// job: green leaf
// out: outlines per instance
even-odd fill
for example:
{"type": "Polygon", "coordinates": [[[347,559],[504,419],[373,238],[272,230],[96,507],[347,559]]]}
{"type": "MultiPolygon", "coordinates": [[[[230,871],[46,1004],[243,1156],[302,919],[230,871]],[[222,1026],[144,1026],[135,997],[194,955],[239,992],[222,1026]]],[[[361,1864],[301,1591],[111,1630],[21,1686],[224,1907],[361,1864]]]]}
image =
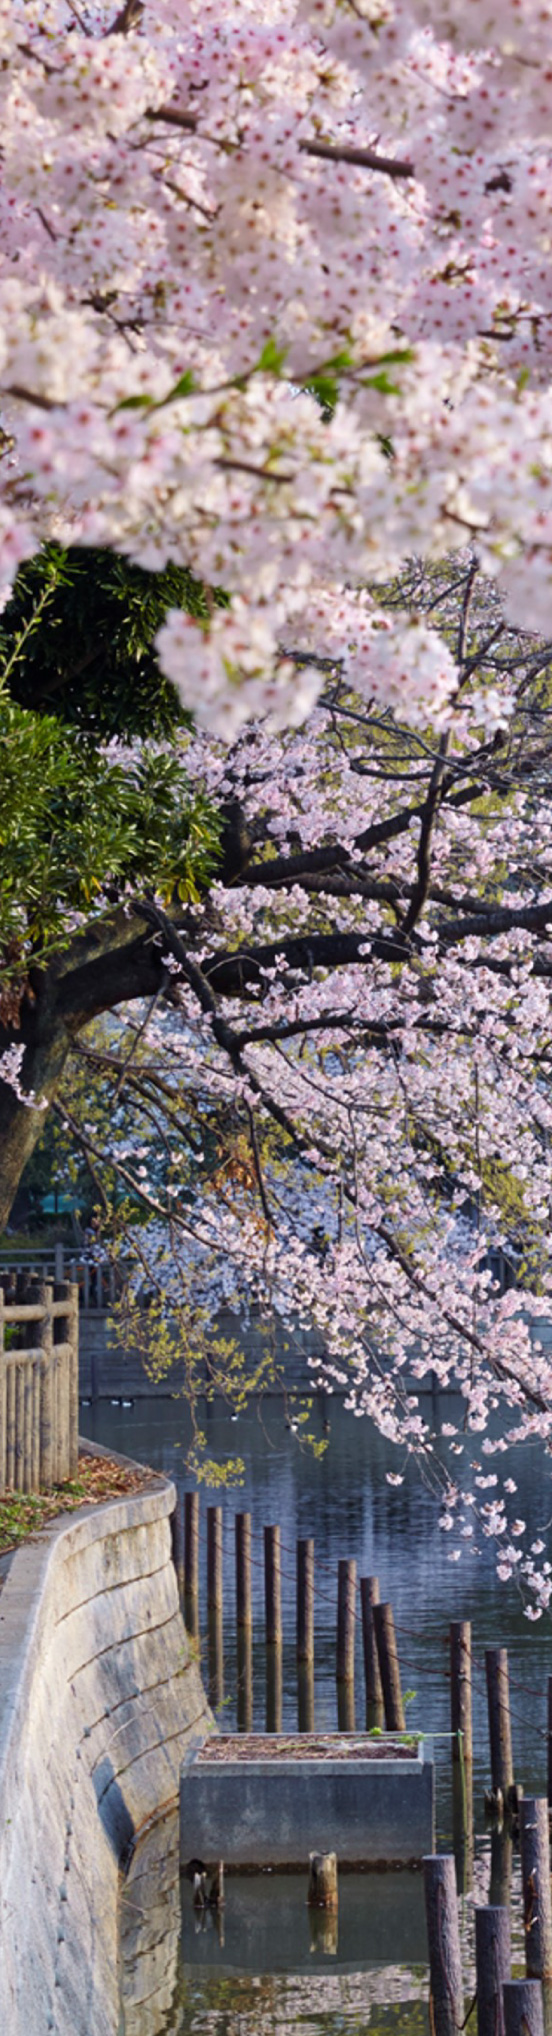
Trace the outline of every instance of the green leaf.
{"type": "Polygon", "coordinates": [[[280,374],[285,363],[288,348],[279,346],[273,336],[269,336],[263,347],[256,366],[256,372],[280,374]]]}

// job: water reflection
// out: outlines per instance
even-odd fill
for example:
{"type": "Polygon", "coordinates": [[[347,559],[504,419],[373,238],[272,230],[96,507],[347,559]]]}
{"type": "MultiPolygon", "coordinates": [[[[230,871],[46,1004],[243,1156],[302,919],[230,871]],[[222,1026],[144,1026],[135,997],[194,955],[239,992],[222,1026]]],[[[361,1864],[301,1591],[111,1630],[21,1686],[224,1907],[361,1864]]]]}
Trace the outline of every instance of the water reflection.
{"type": "MultiPolygon", "coordinates": [[[[473,1635],[474,1713],[474,1787],[477,1818],[490,1777],[483,1651],[494,1644],[508,1644],[515,1770],[528,1792],[546,1791],[546,1679],[551,1666],[549,1620],[532,1627],[525,1621],[516,1596],[496,1579],[493,1548],[487,1542],[478,1556],[467,1548],[459,1564],[449,1562],[449,1538],[439,1531],[434,1505],[414,1466],[407,1465],[401,1488],[387,1486],[386,1471],[397,1467],[393,1449],[334,1400],[327,1452],[316,1460],[285,1425],[280,1402],[268,1400],[260,1423],[254,1408],[234,1426],[220,1403],[203,1410],[209,1449],[220,1464],[240,1450],[244,1461],[244,1483],[224,1495],[224,1584],[225,1730],[235,1726],[237,1709],[241,1729],[264,1729],[266,1712],[262,1535],[266,1521],[281,1521],[283,1642],[282,1717],[284,1729],[293,1728],[306,1691],[297,1678],[295,1560],[297,1538],[315,1537],[315,1642],[314,1723],[318,1729],[336,1729],[336,1591],[338,1559],[355,1557],[359,1576],[379,1577],[381,1598],[393,1603],[403,1687],[414,1692],[407,1708],[407,1724],[439,1735],[449,1733],[448,1635],[451,1619],[471,1618],[473,1635]],[[252,1513],[252,1654],[236,1659],[234,1516],[243,1507],[252,1513]]],[[[170,1400],[138,1402],[128,1411],[101,1402],[85,1413],[90,1435],[179,1477],[188,1436],[188,1415],[183,1403],[170,1400]]],[[[527,1522],[528,1542],[550,1515],[550,1461],[537,1446],[533,1453],[509,1450],[500,1465],[517,1483],[516,1509],[527,1522]]],[[[442,1836],[451,1836],[450,1741],[437,1739],[439,1780],[438,1819],[442,1836]]],[[[200,1606],[203,1640],[206,1645],[206,1504],[214,1495],[201,1492],[200,1606]]],[[[365,1713],[361,1621],[358,1616],[356,1666],[357,1719],[365,1713]]],[[[467,1484],[476,1473],[477,1437],[466,1441],[462,1475],[467,1484]]],[[[322,1417],[316,1402],[309,1420],[322,1439],[322,1417]]],[[[452,1409],[448,1400],[434,1409],[435,1420],[446,1419],[452,1409]]]]}

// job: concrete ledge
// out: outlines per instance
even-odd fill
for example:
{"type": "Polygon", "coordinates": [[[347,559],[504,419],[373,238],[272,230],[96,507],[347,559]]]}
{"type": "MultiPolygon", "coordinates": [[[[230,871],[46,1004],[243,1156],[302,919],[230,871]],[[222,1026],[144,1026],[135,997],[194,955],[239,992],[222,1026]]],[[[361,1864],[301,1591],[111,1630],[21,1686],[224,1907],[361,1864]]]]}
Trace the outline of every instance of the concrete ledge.
{"type": "Polygon", "coordinates": [[[172,1482],[158,1476],[138,1492],[59,1518],[15,1555],[0,1597],[0,2028],[14,2036],[113,2036],[118,2026],[118,1916],[120,1872],[138,1834],[163,1807],[176,1803],[182,1757],[202,1741],[211,1721],[197,1666],[190,1657],[172,1560],[170,1519],[176,1499],[172,1482]]]}
{"type": "Polygon", "coordinates": [[[304,1868],[310,1851],[336,1850],[341,1868],[418,1863],[434,1846],[434,1766],[430,1742],[419,1741],[413,1757],[375,1756],[373,1741],[366,1739],[366,1758],[357,1756],[362,1735],[354,1735],[355,1754],[347,1750],[346,1735],[336,1735],[336,1758],[310,1756],[284,1757],[290,1741],[273,1739],[274,1755],[265,1759],[256,1757],[252,1736],[244,1759],[244,1743],[227,1738],[224,1759],[213,1761],[192,1755],[185,1761],[181,1781],[181,1845],[183,1861],[195,1855],[208,1861],[222,1856],[230,1868],[243,1869],[263,1866],[304,1868]]]}

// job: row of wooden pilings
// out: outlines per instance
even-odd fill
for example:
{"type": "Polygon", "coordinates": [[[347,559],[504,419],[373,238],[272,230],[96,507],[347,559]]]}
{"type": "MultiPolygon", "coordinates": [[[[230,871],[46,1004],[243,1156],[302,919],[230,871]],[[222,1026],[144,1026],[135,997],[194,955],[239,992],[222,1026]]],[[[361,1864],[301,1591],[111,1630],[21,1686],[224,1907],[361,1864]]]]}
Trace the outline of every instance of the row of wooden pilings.
{"type": "MultiPolygon", "coordinates": [[[[367,1728],[405,1731],[405,1712],[392,1604],[380,1602],[378,1577],[357,1578],[356,1561],[346,1558],[338,1562],[337,1584],[336,1671],[339,1727],[343,1730],[355,1730],[355,1630],[359,1584],[367,1728]]],[[[485,1650],[491,1786],[486,1798],[486,1810],[498,1817],[517,1808],[517,1793],[514,1776],[507,1649],[495,1646],[485,1650]]],[[[470,1795],[473,1757],[472,1700],[472,1643],[470,1623],[462,1620],[450,1625],[450,1723],[453,1764],[460,1772],[462,1796],[470,1795]]],[[[235,1514],[235,1594],[238,1671],[237,1704],[239,1729],[252,1729],[252,1522],[248,1511],[235,1514]]],[[[268,1730],[281,1730],[282,1596],[282,1548],[280,1526],[266,1525],[263,1531],[263,1556],[268,1730]]],[[[313,1539],[298,1539],[296,1547],[295,1582],[299,1729],[314,1729],[314,1663],[315,1551],[313,1539]]],[[[208,1667],[211,1702],[217,1707],[224,1697],[223,1624],[223,1507],[207,1506],[207,1593],[208,1667]]],[[[197,1645],[200,1631],[199,1567],[200,1531],[199,1493],[187,1492],[179,1502],[173,1521],[174,1553],[188,1631],[197,1645]]],[[[548,1800],[552,1808],[552,1679],[548,1677],[548,1800]]]]}
{"type": "Polygon", "coordinates": [[[523,1798],[520,1802],[520,1841],[524,1910],[526,1979],[511,1979],[512,1954],[509,1906],[491,1904],[475,1907],[476,1994],[466,2014],[464,1995],[455,1864],[452,1854],[435,1855],[424,1859],[424,1882],[430,1970],[430,2022],[435,2036],[458,2036],[476,2005],[478,2036],[546,2036],[552,2021],[552,1918],[550,1863],[549,1812],[546,1798],[523,1798]]]}

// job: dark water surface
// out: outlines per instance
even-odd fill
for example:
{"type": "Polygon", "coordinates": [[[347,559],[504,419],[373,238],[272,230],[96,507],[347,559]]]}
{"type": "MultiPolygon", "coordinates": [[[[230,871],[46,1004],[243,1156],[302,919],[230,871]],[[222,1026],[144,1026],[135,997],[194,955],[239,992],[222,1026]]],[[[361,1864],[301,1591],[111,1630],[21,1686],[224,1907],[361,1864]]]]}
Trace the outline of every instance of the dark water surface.
{"type": "MultiPolygon", "coordinates": [[[[217,1716],[223,1731],[236,1728],[234,1516],[239,1509],[251,1511],[253,1542],[253,1728],[267,1725],[264,1630],[263,1526],[278,1523],[282,1532],[283,1674],[282,1729],[297,1725],[295,1645],[295,1544],[298,1536],[315,1536],[315,1722],[317,1729],[336,1729],[335,1636],[338,1559],[355,1556],[359,1574],[379,1575],[381,1596],[393,1603],[409,1726],[435,1735],[439,1848],[449,1849],[452,1836],[448,1631],[451,1619],[471,1619],[474,1651],[474,1806],[476,1834],[475,1882],[478,1899],[487,1899],[490,1868],[489,1838],[484,1836],[483,1792],[489,1781],[484,1647],[506,1643],[509,1652],[515,1772],[528,1794],[546,1792],[546,1681],[552,1670],[552,1641],[549,1617],[530,1625],[511,1586],[499,1584],[489,1543],[476,1552],[465,1543],[460,1562],[450,1562],[450,1538],[438,1528],[435,1503],[411,1463],[399,1488],[386,1484],[385,1470],[397,1471],[397,1453],[334,1399],[313,1407],[311,1426],[321,1436],[323,1416],[330,1419],[329,1447],[318,1461],[286,1424],[280,1401],[272,1400],[232,1422],[221,1405],[203,1410],[209,1453],[220,1465],[239,1454],[245,1463],[243,1484],[224,1491],[201,1488],[201,1618],[205,1660],[206,1545],[205,1507],[216,1499],[224,1508],[224,1703],[217,1716]]],[[[251,1881],[229,1880],[222,1943],[211,1921],[199,1928],[186,1882],[180,1928],[177,1876],[167,1937],[172,1946],[162,2003],[156,1987],[126,2005],[122,2027],[132,2036],[284,2036],[359,2036],[400,2030],[410,2036],[427,2029],[426,1952],[420,1878],[415,1874],[342,1877],[338,1946],[311,1945],[304,1887],[293,1890],[289,1877],[263,1876],[251,1881]]],[[[180,1401],[168,1399],[121,1408],[102,1402],[81,1412],[81,1426],[91,1438],[151,1464],[190,1488],[183,1466],[189,1435],[187,1411],[180,1401]]],[[[500,1470],[516,1479],[515,1512],[528,1523],[528,1538],[550,1539],[551,1459],[537,1446],[500,1457],[500,1470]]],[[[365,1723],[360,1625],[357,1620],[356,1727],[365,1723]]],[[[478,1453],[477,1438],[468,1438],[459,1468],[465,1486],[478,1453]]],[[[450,1419],[450,1400],[433,1407],[432,1420],[450,1419]]],[[[465,1903],[467,1961],[472,1901],[465,1903]]],[[[493,1470],[493,1459],[482,1458],[483,1471],[493,1470]]],[[[514,1858],[514,1894],[520,1872],[514,1858]]]]}

